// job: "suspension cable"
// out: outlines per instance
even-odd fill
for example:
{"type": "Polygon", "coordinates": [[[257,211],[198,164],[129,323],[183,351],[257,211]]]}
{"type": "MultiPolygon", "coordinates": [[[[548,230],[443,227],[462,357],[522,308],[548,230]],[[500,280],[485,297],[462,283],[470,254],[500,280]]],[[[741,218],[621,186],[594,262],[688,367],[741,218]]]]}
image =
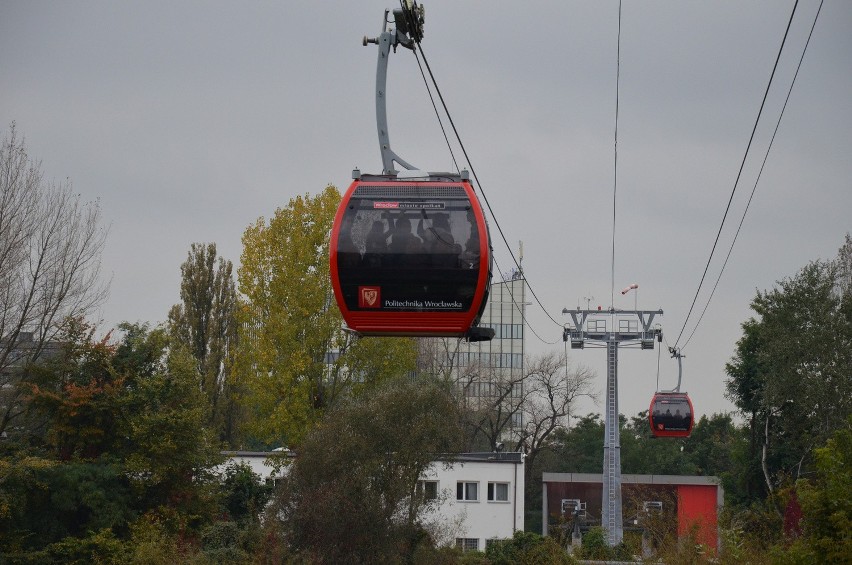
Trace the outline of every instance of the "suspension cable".
{"type": "Polygon", "coordinates": [[[617,191],[618,137],[619,97],[620,71],[620,50],[621,22],[622,4],[619,0],[618,19],[617,47],[616,85],[615,108],[614,143],[614,166],[613,189],[612,220],[612,244],[611,267],[611,298],[610,307],[614,310],[615,272],[615,246],[616,224],[616,201],[617,191]]]}
{"type": "Polygon", "coordinates": [[[699,294],[704,282],[713,256],[718,243],[735,194],[758,126],[779,61],[798,5],[798,0],[796,0],[791,14],[769,79],[744,155],[730,196],[718,231],[704,270],[694,297],[682,327],[675,342],[675,348],[676,348],[683,334],[689,319],[693,311],[699,294]]]}
{"type": "Polygon", "coordinates": [[[456,172],[460,173],[459,167],[445,128],[430,88],[419,57],[415,50],[414,54],[430,99],[433,108],[441,129],[444,138],[450,153],[456,172]]]}
{"type": "Polygon", "coordinates": [[[714,295],[738,237],[764,169],[775,138],[788,103],[795,83],[802,65],[803,60],[814,31],[824,0],[821,0],[807,39],[800,58],[793,78],[769,143],[756,179],[732,242],[709,297],[699,318],[695,326],[684,344],[681,348],[681,352],[688,345],[700,324],[705,314],[714,295]]]}
{"type": "MultiPolygon", "coordinates": [[[[440,101],[445,114],[457,140],[464,157],[479,190],[498,231],[517,269],[522,272],[520,265],[512,250],[496,216],[484,191],[481,183],[471,161],[445,101],[419,39],[415,39],[416,50],[418,50],[440,101]]],[[[555,319],[547,310],[538,297],[528,279],[525,279],[532,295],[536,302],[548,318],[555,324],[561,328],[562,324],[555,319]]]]}

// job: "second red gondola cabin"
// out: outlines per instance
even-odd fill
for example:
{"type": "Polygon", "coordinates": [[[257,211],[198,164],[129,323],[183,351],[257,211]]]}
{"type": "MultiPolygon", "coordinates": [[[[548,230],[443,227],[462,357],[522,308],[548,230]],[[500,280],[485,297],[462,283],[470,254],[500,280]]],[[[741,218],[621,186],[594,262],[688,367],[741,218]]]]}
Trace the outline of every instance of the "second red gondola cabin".
{"type": "Polygon", "coordinates": [[[659,392],[654,395],[649,408],[649,419],[652,434],[656,437],[689,437],[694,423],[693,408],[690,398],[686,393],[674,392],[659,392]]]}

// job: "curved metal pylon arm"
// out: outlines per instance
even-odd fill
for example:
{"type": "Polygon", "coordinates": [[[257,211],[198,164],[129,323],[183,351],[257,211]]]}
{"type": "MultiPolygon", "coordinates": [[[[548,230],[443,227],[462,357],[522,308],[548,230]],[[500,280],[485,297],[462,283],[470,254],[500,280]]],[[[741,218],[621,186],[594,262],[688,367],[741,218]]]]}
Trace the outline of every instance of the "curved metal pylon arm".
{"type": "Polygon", "coordinates": [[[394,10],[396,30],[389,30],[387,24],[388,10],[384,13],[382,32],[378,38],[363,38],[363,46],[374,42],[379,48],[377,65],[375,94],[376,98],[376,121],[384,174],[393,175],[398,172],[394,164],[398,164],[407,170],[417,170],[417,167],[404,160],[392,150],[389,137],[387,115],[387,70],[391,47],[396,51],[398,44],[413,50],[423,35],[422,28],[424,19],[423,14],[423,6],[415,4],[406,6],[405,10],[394,10]]]}

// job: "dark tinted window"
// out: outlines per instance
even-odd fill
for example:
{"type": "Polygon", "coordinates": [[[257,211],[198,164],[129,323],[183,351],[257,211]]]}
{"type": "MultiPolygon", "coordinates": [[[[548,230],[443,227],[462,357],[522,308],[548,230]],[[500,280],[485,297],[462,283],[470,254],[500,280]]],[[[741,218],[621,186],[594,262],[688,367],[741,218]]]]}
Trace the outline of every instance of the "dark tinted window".
{"type": "Polygon", "coordinates": [[[362,186],[354,193],[343,215],[338,242],[338,272],[344,297],[350,310],[369,308],[405,311],[461,311],[469,309],[476,287],[480,265],[480,238],[476,219],[464,189],[459,186],[433,187],[427,190],[362,186]],[[364,302],[364,288],[370,289],[380,302],[364,302]]]}
{"type": "Polygon", "coordinates": [[[692,416],[690,412],[689,404],[685,398],[671,398],[659,397],[654,401],[651,418],[654,428],[658,430],[677,431],[684,431],[690,428],[692,416]]]}

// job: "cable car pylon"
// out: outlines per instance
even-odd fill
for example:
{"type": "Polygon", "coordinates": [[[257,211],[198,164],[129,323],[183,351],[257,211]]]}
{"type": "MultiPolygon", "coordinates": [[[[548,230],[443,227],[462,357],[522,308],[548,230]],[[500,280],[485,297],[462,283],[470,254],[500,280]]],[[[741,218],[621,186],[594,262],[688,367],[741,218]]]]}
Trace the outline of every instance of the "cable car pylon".
{"type": "Polygon", "coordinates": [[[618,405],[618,351],[620,345],[631,346],[638,345],[641,350],[653,350],[655,341],[662,341],[662,330],[653,326],[654,316],[663,314],[663,310],[621,310],[610,307],[609,311],[582,309],[574,310],[563,309],[562,313],[570,315],[573,325],[567,324],[563,331],[563,341],[570,341],[572,349],[584,349],[587,341],[591,344],[605,344],[607,351],[607,383],[606,387],[602,502],[601,525],[607,532],[607,542],[611,547],[623,542],[622,479],[620,453],[620,427],[618,405]]]}

